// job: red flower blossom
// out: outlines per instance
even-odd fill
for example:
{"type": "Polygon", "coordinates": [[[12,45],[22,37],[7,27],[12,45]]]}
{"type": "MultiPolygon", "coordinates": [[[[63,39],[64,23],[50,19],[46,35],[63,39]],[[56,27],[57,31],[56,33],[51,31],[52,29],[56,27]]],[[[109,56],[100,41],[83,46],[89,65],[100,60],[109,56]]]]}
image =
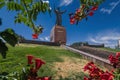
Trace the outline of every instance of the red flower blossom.
{"type": "Polygon", "coordinates": [[[34,39],[38,39],[38,34],[32,34],[32,38],[34,39]]]}
{"type": "Polygon", "coordinates": [[[34,57],[35,56],[29,55],[27,56],[28,62],[29,65],[33,63],[32,60],[34,57]]]}
{"type": "Polygon", "coordinates": [[[35,61],[37,71],[43,64],[44,64],[46,63],[41,60],[42,59],[36,58],[35,61]]]}
{"type": "Polygon", "coordinates": [[[41,77],[37,77],[36,80],[41,80],[41,77]]]}
{"type": "Polygon", "coordinates": [[[97,10],[98,8],[98,6],[94,6],[90,9],[93,10],[97,10]]]}
{"type": "Polygon", "coordinates": [[[85,70],[83,71],[89,70],[87,71],[92,71],[93,67],[96,67],[93,62],[90,62],[86,64],[83,69],[85,70]]]}
{"type": "Polygon", "coordinates": [[[51,80],[51,77],[44,77],[42,78],[40,79],[42,80],[51,80]]]}
{"type": "Polygon", "coordinates": [[[92,80],[90,78],[84,77],[84,80],[92,80]]]}
{"type": "Polygon", "coordinates": [[[85,5],[83,3],[81,8],[84,9],[85,7],[85,5]]]}
{"type": "Polygon", "coordinates": [[[119,63],[118,62],[118,59],[112,55],[109,55],[109,59],[110,63],[115,64],[119,63]]]}
{"type": "Polygon", "coordinates": [[[93,16],[93,14],[95,13],[91,12],[87,15],[92,16],[93,16]]]}
{"type": "Polygon", "coordinates": [[[77,15],[74,16],[75,20],[79,20],[81,18],[77,15]]]}
{"type": "Polygon", "coordinates": [[[116,58],[118,58],[119,60],[120,56],[120,52],[117,52],[116,54],[116,58]]]}
{"type": "Polygon", "coordinates": [[[76,13],[80,13],[81,11],[81,9],[77,9],[76,12],[76,13]]]}
{"type": "Polygon", "coordinates": [[[113,80],[114,77],[113,74],[107,71],[105,72],[102,74],[101,73],[100,80],[113,80]]]}
{"type": "Polygon", "coordinates": [[[74,24],[75,22],[75,18],[70,18],[70,24],[74,24]]]}
{"type": "Polygon", "coordinates": [[[98,68],[94,68],[93,66],[93,68],[90,72],[90,77],[95,78],[99,78],[100,74],[98,73],[100,73],[100,69],[98,68]]]}

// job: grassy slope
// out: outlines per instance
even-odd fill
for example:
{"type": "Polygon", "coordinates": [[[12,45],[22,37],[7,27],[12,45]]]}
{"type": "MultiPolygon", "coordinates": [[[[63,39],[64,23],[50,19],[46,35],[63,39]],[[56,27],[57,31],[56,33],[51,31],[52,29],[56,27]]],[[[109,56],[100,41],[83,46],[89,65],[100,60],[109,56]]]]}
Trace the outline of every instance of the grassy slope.
{"type": "Polygon", "coordinates": [[[116,49],[108,48],[99,48],[99,49],[107,51],[110,51],[116,53],[116,52],[120,52],[120,49],[116,49]]]}
{"type": "Polygon", "coordinates": [[[43,46],[26,45],[25,45],[21,45],[23,46],[17,46],[13,48],[14,47],[9,47],[9,50],[7,55],[7,59],[5,59],[3,60],[0,55],[0,73],[3,72],[8,72],[10,73],[14,71],[21,71],[23,65],[24,67],[27,63],[26,55],[31,54],[39,58],[40,58],[46,62],[46,64],[42,66],[42,67],[39,72],[39,75],[42,76],[51,76],[56,73],[55,72],[55,71],[50,69],[53,67],[53,63],[56,62],[63,62],[65,61],[61,58],[59,57],[64,56],[71,57],[80,58],[81,58],[81,56],[77,54],[73,54],[73,53],[69,51],[59,47],[43,46]],[[21,63],[22,65],[22,66],[20,65],[21,63]]]}

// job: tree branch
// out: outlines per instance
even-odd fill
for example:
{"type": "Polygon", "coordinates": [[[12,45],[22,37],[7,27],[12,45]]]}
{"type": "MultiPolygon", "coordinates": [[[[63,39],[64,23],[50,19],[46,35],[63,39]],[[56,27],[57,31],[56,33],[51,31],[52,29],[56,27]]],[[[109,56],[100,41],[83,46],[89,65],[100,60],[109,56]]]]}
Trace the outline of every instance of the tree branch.
{"type": "Polygon", "coordinates": [[[32,27],[35,33],[37,33],[37,31],[34,24],[32,19],[30,18],[29,11],[26,4],[24,0],[23,1],[23,3],[25,8],[27,12],[28,18],[30,21],[32,25],[32,27]]]}

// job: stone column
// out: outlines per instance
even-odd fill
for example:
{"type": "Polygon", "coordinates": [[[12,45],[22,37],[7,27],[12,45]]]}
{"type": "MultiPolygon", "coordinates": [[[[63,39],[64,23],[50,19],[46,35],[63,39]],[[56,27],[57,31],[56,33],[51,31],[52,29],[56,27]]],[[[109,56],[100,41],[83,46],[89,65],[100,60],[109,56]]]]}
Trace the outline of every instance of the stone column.
{"type": "Polygon", "coordinates": [[[59,43],[62,45],[66,45],[66,30],[63,26],[55,25],[51,31],[50,38],[51,43],[52,42],[59,43]]]}

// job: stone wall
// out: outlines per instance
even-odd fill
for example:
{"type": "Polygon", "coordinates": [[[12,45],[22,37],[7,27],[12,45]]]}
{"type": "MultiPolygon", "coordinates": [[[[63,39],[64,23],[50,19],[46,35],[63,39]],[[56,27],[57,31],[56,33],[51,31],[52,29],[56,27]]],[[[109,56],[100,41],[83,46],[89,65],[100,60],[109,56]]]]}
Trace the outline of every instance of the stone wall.
{"type": "Polygon", "coordinates": [[[33,44],[35,44],[45,45],[54,46],[60,46],[60,44],[59,43],[51,42],[40,41],[30,40],[23,40],[18,43],[22,43],[33,44]]]}

